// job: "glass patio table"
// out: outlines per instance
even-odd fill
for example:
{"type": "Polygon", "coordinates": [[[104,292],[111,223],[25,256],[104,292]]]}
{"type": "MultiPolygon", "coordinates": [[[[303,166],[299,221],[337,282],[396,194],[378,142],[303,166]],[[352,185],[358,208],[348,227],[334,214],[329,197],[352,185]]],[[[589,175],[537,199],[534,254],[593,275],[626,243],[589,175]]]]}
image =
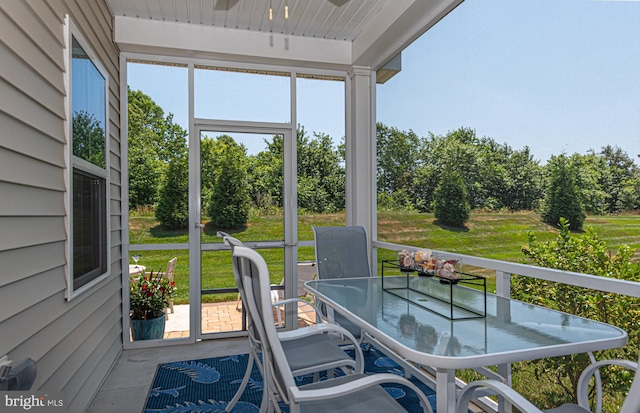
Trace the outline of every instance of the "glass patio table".
{"type": "MultiPolygon", "coordinates": [[[[446,295],[452,286],[441,284],[437,278],[411,277],[412,289],[426,292],[425,296],[409,294],[405,299],[382,289],[381,277],[367,277],[308,281],[304,287],[318,299],[342,314],[400,357],[414,363],[434,368],[436,373],[437,412],[453,412],[456,403],[455,370],[496,365],[506,365],[513,362],[595,351],[624,346],[629,338],[624,330],[607,324],[511,299],[486,294],[486,317],[467,319],[451,319],[429,309],[429,304],[438,305],[438,300],[430,298],[446,295]]],[[[484,311],[485,299],[484,292],[454,284],[455,298],[468,307],[484,311]]],[[[385,276],[385,284],[393,279],[385,276]]]]}

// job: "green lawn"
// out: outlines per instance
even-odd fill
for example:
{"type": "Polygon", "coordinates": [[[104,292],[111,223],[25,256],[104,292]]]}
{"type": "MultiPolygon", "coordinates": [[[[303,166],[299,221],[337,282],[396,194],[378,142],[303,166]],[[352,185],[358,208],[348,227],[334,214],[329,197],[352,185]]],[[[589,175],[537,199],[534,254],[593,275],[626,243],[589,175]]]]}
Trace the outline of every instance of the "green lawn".
{"type": "MultiPolygon", "coordinates": [[[[423,247],[506,261],[518,261],[524,258],[520,248],[527,243],[527,234],[532,231],[541,242],[555,238],[558,232],[557,228],[541,222],[537,214],[529,212],[524,213],[472,213],[464,229],[442,227],[435,224],[433,214],[424,214],[400,212],[388,212],[378,214],[378,238],[383,241],[408,244],[423,247]]],[[[624,215],[622,216],[590,217],[585,221],[584,229],[591,225],[612,250],[625,244],[637,249],[635,257],[636,262],[640,262],[640,215],[624,215]]]]}
{"type": "MultiPolygon", "coordinates": [[[[517,262],[524,258],[520,248],[527,242],[527,233],[532,230],[541,241],[554,239],[557,229],[541,222],[535,213],[473,213],[464,229],[447,228],[435,224],[433,214],[424,214],[405,212],[380,212],[378,216],[378,238],[384,241],[501,260],[517,262]]],[[[636,249],[635,261],[640,263],[640,215],[588,217],[584,227],[593,226],[613,251],[620,245],[626,244],[636,249]]],[[[188,230],[167,230],[160,226],[152,215],[132,214],[130,221],[130,244],[151,244],[188,243],[188,230]]],[[[175,255],[178,259],[175,278],[178,288],[175,303],[185,303],[189,301],[188,288],[189,262],[187,250],[169,251],[137,251],[142,257],[138,263],[154,271],[163,270],[165,263],[175,255]]],[[[203,254],[201,273],[203,289],[231,287],[235,286],[231,268],[231,260],[229,251],[218,252],[210,251],[203,254]]],[[[232,234],[238,238],[253,241],[282,239],[283,221],[282,216],[251,216],[250,221],[246,227],[232,234]]],[[[344,225],[344,215],[339,214],[325,215],[300,215],[298,224],[300,240],[313,240],[312,226],[331,225],[344,225]]],[[[260,250],[269,264],[273,283],[279,284],[283,276],[283,250],[260,250]]],[[[203,242],[221,242],[216,236],[216,230],[207,226],[203,234],[203,242]]],[[[300,248],[300,260],[312,260],[314,256],[313,247],[300,248]]],[[[215,301],[235,299],[233,293],[221,296],[205,296],[203,301],[215,301]]],[[[379,260],[394,258],[394,251],[380,251],[379,260]]],[[[487,286],[491,291],[495,286],[490,279],[487,286]]]]}

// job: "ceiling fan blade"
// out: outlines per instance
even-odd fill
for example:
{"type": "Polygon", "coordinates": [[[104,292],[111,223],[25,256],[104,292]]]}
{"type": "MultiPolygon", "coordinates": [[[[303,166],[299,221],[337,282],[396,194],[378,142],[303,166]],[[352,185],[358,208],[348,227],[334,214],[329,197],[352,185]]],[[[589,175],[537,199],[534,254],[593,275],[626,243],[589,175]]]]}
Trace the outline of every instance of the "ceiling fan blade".
{"type": "Polygon", "coordinates": [[[216,0],[214,7],[215,10],[219,10],[228,11],[232,9],[240,0],[216,0]]]}

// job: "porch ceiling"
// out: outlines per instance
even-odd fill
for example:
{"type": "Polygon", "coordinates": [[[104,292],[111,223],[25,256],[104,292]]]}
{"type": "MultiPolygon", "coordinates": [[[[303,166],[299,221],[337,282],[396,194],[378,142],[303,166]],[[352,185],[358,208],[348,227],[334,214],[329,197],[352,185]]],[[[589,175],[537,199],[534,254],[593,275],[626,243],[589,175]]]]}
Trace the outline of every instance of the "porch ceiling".
{"type": "Polygon", "coordinates": [[[464,0],[106,0],[114,16],[115,28],[114,39],[122,51],[159,54],[184,57],[197,57],[231,61],[289,65],[299,67],[345,70],[354,65],[379,69],[464,0]],[[284,19],[284,8],[288,1],[289,19],[284,19]],[[270,2],[273,9],[273,20],[268,19],[270,2]]]}

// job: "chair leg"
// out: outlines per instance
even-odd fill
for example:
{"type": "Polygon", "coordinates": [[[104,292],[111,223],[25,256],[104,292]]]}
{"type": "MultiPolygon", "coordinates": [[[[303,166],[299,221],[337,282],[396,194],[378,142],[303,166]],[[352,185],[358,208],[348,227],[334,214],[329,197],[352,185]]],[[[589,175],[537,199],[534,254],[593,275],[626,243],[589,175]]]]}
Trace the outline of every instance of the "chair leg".
{"type": "Polygon", "coordinates": [[[256,349],[252,349],[256,352],[254,356],[255,358],[256,364],[263,379],[263,390],[261,403],[259,413],[283,413],[279,405],[275,382],[273,380],[270,375],[270,370],[262,364],[265,361],[259,358],[256,349]]]}
{"type": "Polygon", "coordinates": [[[254,356],[254,352],[250,350],[249,357],[247,367],[239,388],[232,399],[228,404],[225,410],[226,413],[230,412],[239,400],[245,389],[248,383],[252,371],[255,358],[254,356]]]}
{"type": "Polygon", "coordinates": [[[239,311],[240,311],[241,296],[239,293],[237,298],[236,305],[236,310],[239,311]]]}
{"type": "Polygon", "coordinates": [[[269,413],[273,411],[274,406],[272,406],[272,403],[275,404],[275,400],[272,399],[269,381],[270,380],[269,373],[265,370],[269,370],[266,368],[261,369],[263,377],[263,388],[262,399],[259,411],[259,413],[269,413]]]}
{"type": "MultiPolygon", "coordinates": [[[[265,384],[263,391],[263,405],[261,405],[260,412],[265,407],[267,413],[283,413],[280,407],[277,394],[270,390],[270,386],[265,384]],[[266,402],[266,408],[264,405],[266,402]],[[264,399],[266,395],[266,400],[264,399]]],[[[275,384],[270,385],[275,387],[275,384]]]]}
{"type": "Polygon", "coordinates": [[[282,327],[284,325],[283,322],[281,310],[281,306],[278,305],[273,307],[275,311],[276,315],[277,323],[278,327],[282,327]]]}

